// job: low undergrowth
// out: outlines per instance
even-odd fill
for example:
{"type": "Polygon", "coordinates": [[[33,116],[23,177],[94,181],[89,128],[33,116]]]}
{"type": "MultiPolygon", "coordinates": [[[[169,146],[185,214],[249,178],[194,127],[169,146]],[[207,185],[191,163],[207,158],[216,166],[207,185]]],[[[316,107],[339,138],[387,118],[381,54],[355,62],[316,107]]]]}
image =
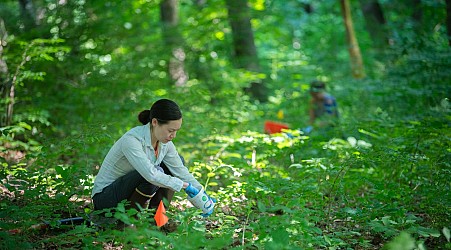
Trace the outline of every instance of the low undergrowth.
{"type": "MultiPolygon", "coordinates": [[[[178,193],[167,212],[174,226],[171,232],[155,227],[152,209],[137,214],[135,210],[125,210],[122,204],[107,214],[120,221],[136,224],[136,228],[119,229],[109,224],[99,226],[89,220],[93,212],[89,196],[95,167],[88,169],[77,161],[71,162],[70,151],[58,144],[41,150],[37,155],[46,156],[46,161],[24,161],[4,163],[1,170],[2,188],[0,235],[2,249],[49,249],[72,248],[123,249],[137,248],[188,249],[379,249],[383,247],[394,250],[398,246],[412,246],[404,249],[450,249],[450,186],[449,182],[450,142],[448,129],[449,117],[436,115],[419,119],[398,121],[388,124],[376,119],[359,124],[357,130],[347,132],[354,135],[324,139],[318,132],[291,138],[285,134],[268,135],[248,131],[236,136],[211,136],[201,151],[210,153],[202,155],[187,154],[188,158],[203,159],[190,162],[191,170],[207,187],[209,191],[218,201],[214,215],[204,220],[187,201],[183,193],[178,193]],[[79,225],[63,225],[57,220],[78,216],[85,218],[86,222],[79,225]]],[[[67,138],[72,141],[71,150],[88,153],[79,139],[67,138]]],[[[287,131],[295,135],[297,131],[287,131]]]]}

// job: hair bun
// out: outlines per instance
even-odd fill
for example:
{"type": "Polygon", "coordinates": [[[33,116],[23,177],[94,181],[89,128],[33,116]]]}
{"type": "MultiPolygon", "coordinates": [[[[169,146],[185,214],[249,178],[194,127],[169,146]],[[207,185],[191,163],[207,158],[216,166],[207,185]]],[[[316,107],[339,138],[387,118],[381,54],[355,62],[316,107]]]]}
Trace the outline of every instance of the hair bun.
{"type": "Polygon", "coordinates": [[[151,114],[150,110],[144,110],[139,113],[138,118],[139,122],[140,122],[144,125],[145,125],[150,122],[150,114],[151,114]]]}

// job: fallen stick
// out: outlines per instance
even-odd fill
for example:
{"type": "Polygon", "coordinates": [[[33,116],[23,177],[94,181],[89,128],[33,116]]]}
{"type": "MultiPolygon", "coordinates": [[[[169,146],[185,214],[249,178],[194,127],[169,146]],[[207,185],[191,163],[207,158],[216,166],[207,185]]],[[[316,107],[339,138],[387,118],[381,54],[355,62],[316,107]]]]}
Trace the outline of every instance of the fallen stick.
{"type": "MultiPolygon", "coordinates": [[[[86,220],[85,218],[81,217],[72,217],[74,218],[70,218],[62,219],[57,221],[57,225],[79,225],[83,224],[86,220]]],[[[51,223],[46,221],[44,221],[44,222],[32,225],[26,230],[42,230],[47,229],[51,227],[51,223]]],[[[18,228],[14,229],[8,230],[8,233],[12,235],[19,234],[23,232],[24,230],[20,228],[18,228]]]]}

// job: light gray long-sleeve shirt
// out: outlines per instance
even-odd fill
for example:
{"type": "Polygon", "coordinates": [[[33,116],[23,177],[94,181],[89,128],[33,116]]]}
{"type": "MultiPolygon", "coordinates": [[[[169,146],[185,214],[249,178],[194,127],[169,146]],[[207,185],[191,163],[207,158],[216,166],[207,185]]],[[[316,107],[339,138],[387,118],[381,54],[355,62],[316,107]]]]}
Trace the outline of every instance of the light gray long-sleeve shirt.
{"type": "Polygon", "coordinates": [[[158,159],[155,155],[155,151],[151,145],[151,132],[150,123],[133,128],[125,134],[115,143],[106,156],[95,179],[92,193],[92,197],[97,193],[99,193],[117,179],[136,169],[148,182],[157,186],[170,189],[174,191],[180,191],[183,186],[183,182],[188,182],[200,190],[202,186],[194,177],[183,164],[174,145],[171,141],[165,144],[160,142],[158,146],[158,159]],[[173,175],[174,176],[167,175],[156,169],[163,161],[173,175]]]}

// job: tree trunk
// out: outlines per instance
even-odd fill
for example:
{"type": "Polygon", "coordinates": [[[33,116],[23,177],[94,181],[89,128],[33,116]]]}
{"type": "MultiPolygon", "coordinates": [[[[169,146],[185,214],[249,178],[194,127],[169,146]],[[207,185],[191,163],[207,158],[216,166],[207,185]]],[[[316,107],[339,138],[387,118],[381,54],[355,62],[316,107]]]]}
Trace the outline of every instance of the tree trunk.
{"type": "Polygon", "coordinates": [[[380,4],[377,0],[360,0],[360,5],[365,19],[365,23],[369,34],[372,39],[374,46],[379,49],[383,49],[388,43],[388,39],[385,28],[386,22],[383,11],[380,4]]]}
{"type": "Polygon", "coordinates": [[[201,8],[203,8],[205,5],[207,1],[208,0],[194,0],[194,2],[196,5],[197,6],[201,8]]]}
{"type": "Polygon", "coordinates": [[[423,17],[423,12],[421,4],[421,0],[412,0],[410,4],[411,4],[412,8],[413,8],[412,17],[414,21],[414,25],[418,28],[422,27],[423,17]]]}
{"type": "Polygon", "coordinates": [[[19,0],[20,12],[23,22],[24,22],[25,30],[29,30],[33,28],[37,25],[36,20],[36,15],[34,7],[32,0],[19,0]]]}
{"type": "Polygon", "coordinates": [[[178,0],[163,0],[160,4],[160,11],[162,24],[163,38],[170,52],[169,58],[168,71],[170,77],[171,83],[177,86],[184,86],[188,80],[188,75],[185,70],[184,63],[186,55],[182,45],[183,45],[183,39],[178,29],[178,0]]]}
{"type": "Polygon", "coordinates": [[[359,46],[354,30],[351,13],[349,2],[349,0],[340,0],[341,7],[344,21],[345,25],[348,45],[351,63],[351,69],[353,77],[358,79],[365,77],[364,67],[362,58],[359,46]]]}
{"type": "Polygon", "coordinates": [[[309,14],[313,13],[313,8],[312,4],[308,3],[302,3],[304,11],[309,14]]]}
{"type": "Polygon", "coordinates": [[[0,92],[2,100],[1,105],[5,105],[4,110],[0,115],[0,127],[7,126],[11,124],[11,116],[8,115],[10,110],[9,103],[10,98],[11,82],[9,78],[9,73],[7,63],[3,59],[3,47],[5,43],[6,45],[6,40],[8,35],[4,23],[3,19],[0,18],[0,92]]]}
{"type": "MultiPolygon", "coordinates": [[[[259,62],[256,48],[254,40],[253,32],[250,20],[250,13],[247,0],[225,0],[228,11],[228,18],[232,31],[234,52],[233,57],[235,64],[238,68],[243,68],[255,72],[259,72],[260,70],[259,62]]],[[[267,91],[265,85],[260,82],[254,82],[245,90],[255,98],[261,101],[265,101],[267,97],[267,91]]]]}
{"type": "Polygon", "coordinates": [[[451,0],[446,0],[446,9],[447,17],[446,21],[447,31],[449,46],[451,46],[451,0]]]}

